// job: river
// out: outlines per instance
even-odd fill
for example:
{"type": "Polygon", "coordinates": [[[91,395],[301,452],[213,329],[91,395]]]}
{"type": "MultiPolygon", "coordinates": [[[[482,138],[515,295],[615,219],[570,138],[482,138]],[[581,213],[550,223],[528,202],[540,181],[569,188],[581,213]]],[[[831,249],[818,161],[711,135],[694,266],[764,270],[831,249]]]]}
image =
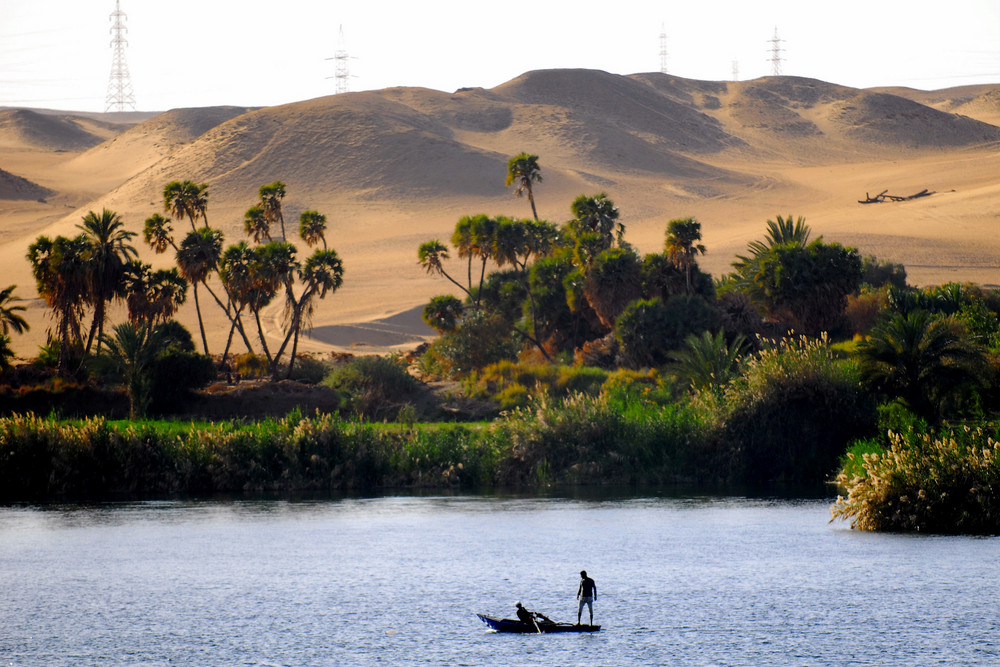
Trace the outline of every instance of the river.
{"type": "Polygon", "coordinates": [[[0,506],[0,665],[861,665],[1000,664],[1000,538],[880,535],[852,531],[844,522],[828,523],[831,500],[652,496],[634,497],[397,496],[317,500],[159,501],[86,505],[0,506]],[[489,632],[474,613],[513,616],[516,601],[560,621],[576,621],[575,594],[583,568],[599,585],[594,620],[604,628],[597,634],[509,635],[489,632]]]}

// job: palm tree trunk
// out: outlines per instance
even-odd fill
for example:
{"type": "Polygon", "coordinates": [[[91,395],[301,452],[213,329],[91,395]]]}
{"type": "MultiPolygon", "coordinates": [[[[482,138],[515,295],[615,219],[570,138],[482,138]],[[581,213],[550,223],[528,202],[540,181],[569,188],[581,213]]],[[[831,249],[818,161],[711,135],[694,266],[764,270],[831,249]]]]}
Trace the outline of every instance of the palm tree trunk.
{"type": "MultiPolygon", "coordinates": [[[[94,314],[85,348],[85,353],[89,355],[96,335],[99,342],[98,330],[103,328],[103,323],[105,312],[104,304],[102,300],[98,299],[94,306],[94,314]]],[[[100,341],[97,346],[100,348],[100,341]]]]}
{"type": "Polygon", "coordinates": [[[257,328],[259,338],[263,352],[270,365],[272,361],[272,356],[267,345],[260,318],[260,311],[252,308],[257,328]]]}
{"type": "Polygon", "coordinates": [[[533,194],[529,186],[528,193],[528,199],[531,206],[532,211],[534,219],[536,222],[539,220],[533,195],[533,194]]]}
{"type": "Polygon", "coordinates": [[[200,308],[200,304],[197,283],[193,283],[193,291],[201,338],[203,343],[203,347],[205,355],[208,356],[209,352],[206,335],[200,308]]]}

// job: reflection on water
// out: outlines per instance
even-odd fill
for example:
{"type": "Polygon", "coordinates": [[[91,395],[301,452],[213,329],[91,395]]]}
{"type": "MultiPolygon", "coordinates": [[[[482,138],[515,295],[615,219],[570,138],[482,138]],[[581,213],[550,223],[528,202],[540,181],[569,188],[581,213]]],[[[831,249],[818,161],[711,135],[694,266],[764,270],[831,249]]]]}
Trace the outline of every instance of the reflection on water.
{"type": "Polygon", "coordinates": [[[137,502],[88,506],[0,507],[0,665],[153,664],[218,665],[457,664],[480,665],[566,664],[998,664],[996,600],[1000,591],[999,539],[861,534],[828,520],[831,498],[787,500],[772,492],[734,498],[648,492],[638,496],[609,489],[596,494],[561,491],[551,496],[399,496],[330,499],[137,502]],[[587,569],[600,588],[594,619],[605,628],[596,635],[496,635],[477,622],[475,612],[511,616],[515,600],[559,620],[574,620],[578,570],[587,569]]]}

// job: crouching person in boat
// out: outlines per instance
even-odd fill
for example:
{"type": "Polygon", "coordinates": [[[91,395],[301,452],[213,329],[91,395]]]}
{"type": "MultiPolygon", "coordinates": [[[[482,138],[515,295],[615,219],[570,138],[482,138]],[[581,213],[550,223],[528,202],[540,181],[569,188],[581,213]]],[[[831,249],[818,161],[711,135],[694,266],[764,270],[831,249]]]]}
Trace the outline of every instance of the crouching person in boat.
{"type": "Polygon", "coordinates": [[[521,602],[516,602],[516,613],[518,620],[531,626],[538,630],[538,621],[551,623],[552,621],[547,617],[545,615],[538,612],[533,612],[528,610],[522,606],[521,602]]]}

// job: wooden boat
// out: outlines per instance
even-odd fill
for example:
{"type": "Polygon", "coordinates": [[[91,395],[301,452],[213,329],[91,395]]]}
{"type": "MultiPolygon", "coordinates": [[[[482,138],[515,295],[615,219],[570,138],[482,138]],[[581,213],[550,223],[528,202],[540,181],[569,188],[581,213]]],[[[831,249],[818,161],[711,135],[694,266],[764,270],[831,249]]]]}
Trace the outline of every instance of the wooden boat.
{"type": "Polygon", "coordinates": [[[513,619],[501,619],[481,614],[476,614],[480,620],[496,632],[509,633],[531,633],[596,632],[600,630],[600,625],[575,624],[554,622],[549,620],[539,620],[536,625],[513,619]]]}

